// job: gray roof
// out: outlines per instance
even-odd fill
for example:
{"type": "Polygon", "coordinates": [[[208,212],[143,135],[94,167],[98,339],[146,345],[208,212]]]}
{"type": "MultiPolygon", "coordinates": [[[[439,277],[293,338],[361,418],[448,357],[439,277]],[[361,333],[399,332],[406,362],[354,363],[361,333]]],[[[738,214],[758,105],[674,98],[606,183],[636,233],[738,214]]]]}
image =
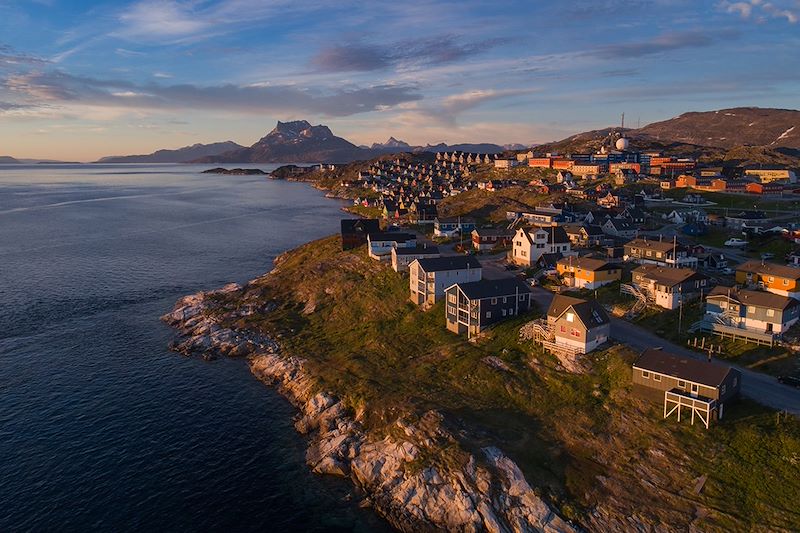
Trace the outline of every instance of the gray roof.
{"type": "Polygon", "coordinates": [[[457,285],[469,300],[474,300],[500,297],[519,294],[528,294],[532,290],[524,283],[516,278],[504,278],[506,279],[491,280],[485,279],[474,282],[459,284],[457,285]]]}
{"type": "Polygon", "coordinates": [[[466,256],[461,255],[435,258],[423,258],[417,260],[421,268],[428,273],[433,272],[472,269],[477,269],[481,268],[479,261],[473,256],[466,256]]]}
{"type": "Polygon", "coordinates": [[[744,305],[751,305],[771,309],[777,309],[781,310],[798,305],[800,305],[797,299],[768,292],[733,288],[721,286],[718,286],[708,293],[708,299],[717,298],[729,299],[744,305]]]}
{"type": "Polygon", "coordinates": [[[588,328],[592,328],[606,324],[610,322],[609,316],[603,307],[595,300],[587,300],[556,294],[548,310],[547,315],[554,318],[561,316],[565,311],[571,307],[578,316],[583,324],[588,328]]]}
{"type": "Polygon", "coordinates": [[[416,246],[418,247],[411,248],[403,247],[394,249],[397,255],[436,255],[440,253],[438,246],[426,246],[428,247],[416,246]]]}
{"type": "Polygon", "coordinates": [[[722,384],[729,372],[739,372],[726,365],[684,357],[657,349],[648,349],[640,355],[633,366],[642,369],[651,371],[715,388],[722,384]]]}
{"type": "Polygon", "coordinates": [[[404,242],[416,239],[416,235],[408,233],[394,232],[380,232],[376,233],[369,233],[368,237],[370,241],[385,241],[404,242]]]}

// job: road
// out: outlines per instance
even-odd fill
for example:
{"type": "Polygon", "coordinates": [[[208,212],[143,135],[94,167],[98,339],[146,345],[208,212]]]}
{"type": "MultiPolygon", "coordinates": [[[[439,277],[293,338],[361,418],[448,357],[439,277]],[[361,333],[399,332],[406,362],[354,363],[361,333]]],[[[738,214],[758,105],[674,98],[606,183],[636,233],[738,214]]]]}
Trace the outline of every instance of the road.
{"type": "MultiPolygon", "coordinates": [[[[796,416],[800,416],[800,389],[795,388],[781,384],[774,377],[764,374],[736,365],[730,365],[742,372],[742,394],[759,403],[777,410],[790,412],[796,416]]],[[[673,353],[696,359],[704,359],[704,356],[663,339],[646,329],[621,319],[612,317],[611,322],[612,329],[611,334],[612,338],[638,351],[643,351],[648,348],[661,347],[673,353]]],[[[542,309],[547,309],[554,296],[552,292],[539,287],[533,287],[533,298],[542,309]]]]}

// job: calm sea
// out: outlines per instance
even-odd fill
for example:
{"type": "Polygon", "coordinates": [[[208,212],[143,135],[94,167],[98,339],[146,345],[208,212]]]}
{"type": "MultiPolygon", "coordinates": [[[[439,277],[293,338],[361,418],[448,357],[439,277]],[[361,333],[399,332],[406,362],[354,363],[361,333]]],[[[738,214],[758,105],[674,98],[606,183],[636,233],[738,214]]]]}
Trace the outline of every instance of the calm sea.
{"type": "Polygon", "coordinates": [[[380,531],[388,528],[367,510],[359,509],[348,482],[312,475],[304,463],[305,442],[292,429],[293,408],[273,391],[254,380],[243,361],[221,360],[210,362],[180,356],[165,349],[173,333],[158,320],[182,295],[250,279],[270,269],[273,258],[284,250],[337,231],[341,206],[305,184],[271,181],[263,177],[202,175],[203,167],[173,165],[37,166],[0,166],[0,531],[131,531],[380,531]]]}

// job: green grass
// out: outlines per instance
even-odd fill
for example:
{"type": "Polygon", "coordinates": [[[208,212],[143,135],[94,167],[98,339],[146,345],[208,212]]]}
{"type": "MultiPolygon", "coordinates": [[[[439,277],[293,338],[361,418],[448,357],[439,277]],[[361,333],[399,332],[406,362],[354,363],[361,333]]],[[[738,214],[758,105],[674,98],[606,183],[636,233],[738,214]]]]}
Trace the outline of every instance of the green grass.
{"type": "MultiPolygon", "coordinates": [[[[459,441],[446,443],[407,468],[422,468],[426,463],[452,469],[465,457],[463,450],[477,452],[481,446],[497,445],[520,465],[531,483],[565,514],[580,521],[594,505],[614,505],[619,515],[646,514],[652,522],[687,527],[697,504],[711,509],[712,514],[695,525],[705,530],[745,529],[757,521],[768,528],[800,529],[796,498],[800,491],[797,466],[791,462],[800,448],[800,423],[794,419],[771,425],[775,414],[748,403],[725,412],[731,417],[709,431],[660,418],[659,407],[645,404],[630,394],[630,372],[635,353],[620,345],[586,356],[593,370],[585,374],[570,374],[560,370],[557,359],[533,343],[518,341],[519,327],[542,311],[503,322],[471,342],[445,329],[443,302],[424,312],[408,301],[408,278],[366,258],[365,249],[340,252],[338,238],[328,238],[302,247],[277,259],[277,271],[250,284],[244,296],[220,298],[219,304],[230,310],[246,302],[279,302],[278,310],[235,322],[235,326],[257,329],[281,338],[285,351],[304,358],[320,389],[337,393],[354,411],[363,412],[366,429],[387,435],[399,417],[421,417],[431,408],[441,413],[459,441]],[[687,492],[693,478],[708,472],[707,489],[698,497],[687,492]],[[500,358],[507,369],[498,369],[483,362],[489,356],[500,358]]],[[[669,337],[670,318],[654,315],[644,319],[669,337]]]]}

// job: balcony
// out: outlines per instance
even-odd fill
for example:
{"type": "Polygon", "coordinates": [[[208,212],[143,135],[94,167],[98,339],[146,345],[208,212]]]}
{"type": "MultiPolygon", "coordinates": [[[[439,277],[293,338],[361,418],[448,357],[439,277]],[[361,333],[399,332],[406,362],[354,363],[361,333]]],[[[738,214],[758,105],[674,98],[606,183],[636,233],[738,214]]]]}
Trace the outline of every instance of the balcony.
{"type": "Polygon", "coordinates": [[[677,412],[677,419],[680,423],[683,408],[689,408],[691,416],[691,424],[693,425],[696,417],[708,430],[710,423],[712,414],[717,410],[718,404],[716,400],[699,396],[694,396],[681,389],[674,388],[665,392],[664,405],[664,417],[665,419],[677,412]]]}

